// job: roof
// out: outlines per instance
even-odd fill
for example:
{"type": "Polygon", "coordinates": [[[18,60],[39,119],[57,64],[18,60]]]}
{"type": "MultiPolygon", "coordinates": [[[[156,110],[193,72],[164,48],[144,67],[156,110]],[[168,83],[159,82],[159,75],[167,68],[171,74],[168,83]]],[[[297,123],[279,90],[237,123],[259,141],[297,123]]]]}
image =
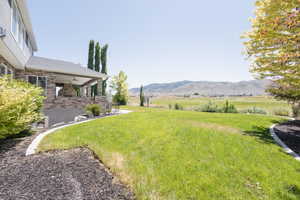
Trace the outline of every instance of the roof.
{"type": "Polygon", "coordinates": [[[53,72],[68,75],[90,78],[99,78],[106,79],[109,77],[108,76],[99,72],[97,72],[82,66],[82,65],[60,60],[51,59],[42,57],[32,56],[29,60],[26,65],[26,69],[37,70],[48,72],[53,72]]]}
{"type": "Polygon", "coordinates": [[[34,33],[31,22],[29,11],[27,5],[27,0],[16,0],[16,2],[18,6],[21,13],[24,24],[26,28],[26,30],[30,38],[31,43],[33,50],[33,51],[37,51],[37,44],[34,33]]]}

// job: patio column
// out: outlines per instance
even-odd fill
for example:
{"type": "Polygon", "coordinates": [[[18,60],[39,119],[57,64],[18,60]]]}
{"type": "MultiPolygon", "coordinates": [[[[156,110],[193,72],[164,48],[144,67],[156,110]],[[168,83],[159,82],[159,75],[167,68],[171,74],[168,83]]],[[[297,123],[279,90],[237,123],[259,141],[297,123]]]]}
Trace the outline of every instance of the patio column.
{"type": "Polygon", "coordinates": [[[86,97],[85,90],[85,86],[81,86],[83,87],[80,87],[80,97],[86,97]]]}
{"type": "Polygon", "coordinates": [[[97,80],[97,86],[98,96],[102,96],[102,79],[98,79],[100,80],[97,80]]]}
{"type": "Polygon", "coordinates": [[[87,84],[86,86],[87,90],[86,89],[87,92],[86,97],[91,97],[91,84],[87,84]]]}

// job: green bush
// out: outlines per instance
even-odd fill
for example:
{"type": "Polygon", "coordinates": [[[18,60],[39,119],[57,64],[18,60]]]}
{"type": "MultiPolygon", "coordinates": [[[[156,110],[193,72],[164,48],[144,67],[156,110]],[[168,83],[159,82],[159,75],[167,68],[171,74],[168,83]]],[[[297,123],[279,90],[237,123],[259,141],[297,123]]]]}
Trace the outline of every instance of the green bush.
{"type": "Polygon", "coordinates": [[[183,106],[177,103],[174,105],[174,109],[177,110],[183,110],[183,106]]]}
{"type": "Polygon", "coordinates": [[[221,111],[224,113],[238,113],[238,111],[234,105],[229,103],[229,102],[227,99],[226,102],[221,111]]]}
{"type": "Polygon", "coordinates": [[[169,104],[168,106],[170,110],[173,108],[172,104],[169,104]]]}
{"type": "Polygon", "coordinates": [[[87,105],[85,109],[87,113],[91,114],[95,117],[96,116],[100,116],[101,110],[101,106],[98,104],[90,104],[88,105],[87,105]]]}
{"type": "Polygon", "coordinates": [[[273,111],[274,115],[283,116],[290,116],[290,111],[286,109],[282,108],[277,108],[279,109],[276,109],[273,111]]]}
{"type": "Polygon", "coordinates": [[[241,113],[256,114],[261,114],[265,115],[268,113],[266,111],[260,108],[254,107],[252,108],[240,111],[241,113]]]}
{"type": "Polygon", "coordinates": [[[217,105],[214,103],[210,101],[210,102],[204,105],[199,109],[197,109],[197,111],[202,112],[222,112],[221,109],[219,109],[217,105]]]}
{"type": "Polygon", "coordinates": [[[3,139],[9,136],[17,134],[24,130],[29,129],[31,124],[41,119],[42,116],[40,111],[42,107],[44,97],[42,95],[43,92],[42,89],[23,81],[11,79],[10,77],[0,77],[0,139],[3,139]]]}

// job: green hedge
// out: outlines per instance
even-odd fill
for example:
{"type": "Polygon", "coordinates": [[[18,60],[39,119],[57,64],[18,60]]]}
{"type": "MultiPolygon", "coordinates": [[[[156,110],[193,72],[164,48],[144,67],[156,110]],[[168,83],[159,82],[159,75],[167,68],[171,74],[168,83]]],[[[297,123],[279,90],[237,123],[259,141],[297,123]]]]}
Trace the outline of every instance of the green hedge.
{"type": "Polygon", "coordinates": [[[25,82],[18,80],[11,79],[10,77],[0,77],[0,139],[3,139],[9,136],[17,134],[24,130],[28,129],[32,123],[41,119],[41,110],[43,102],[42,89],[25,82]]]}

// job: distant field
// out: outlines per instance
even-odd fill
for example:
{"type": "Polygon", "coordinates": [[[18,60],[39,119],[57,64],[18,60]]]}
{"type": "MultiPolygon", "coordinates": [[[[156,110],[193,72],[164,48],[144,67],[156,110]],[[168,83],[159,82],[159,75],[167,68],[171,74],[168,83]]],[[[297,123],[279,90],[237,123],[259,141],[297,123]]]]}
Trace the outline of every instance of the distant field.
{"type": "MultiPolygon", "coordinates": [[[[163,107],[168,108],[169,104],[173,105],[177,103],[183,106],[185,110],[192,110],[200,107],[206,104],[210,101],[215,103],[220,106],[224,104],[226,100],[228,100],[237,107],[238,110],[242,110],[249,109],[254,107],[263,109],[271,115],[273,115],[275,110],[282,109],[291,110],[290,106],[285,102],[276,100],[271,97],[260,96],[258,97],[224,97],[220,98],[220,97],[216,98],[208,97],[190,98],[178,97],[156,97],[151,100],[151,107],[163,107]]],[[[137,105],[140,99],[132,97],[130,100],[130,105],[137,105]]]]}

